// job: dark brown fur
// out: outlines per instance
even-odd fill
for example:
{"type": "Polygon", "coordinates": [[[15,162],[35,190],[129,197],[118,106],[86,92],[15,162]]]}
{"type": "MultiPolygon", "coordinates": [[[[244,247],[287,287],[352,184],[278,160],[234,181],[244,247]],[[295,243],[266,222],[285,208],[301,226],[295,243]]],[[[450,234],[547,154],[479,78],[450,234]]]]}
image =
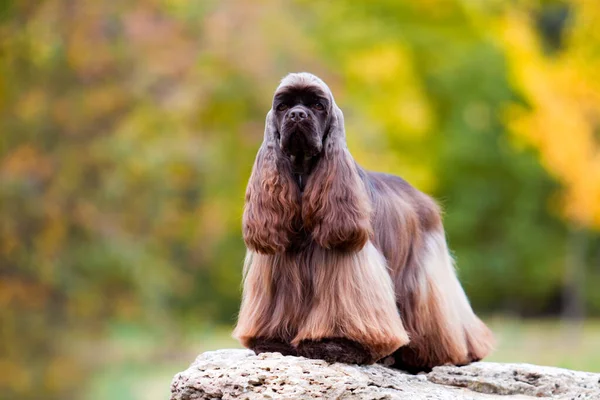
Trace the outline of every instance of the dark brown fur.
{"type": "MultiPolygon", "coordinates": [[[[290,89],[319,90],[328,94],[328,109],[310,116],[314,128],[311,138],[297,143],[317,143],[320,152],[304,175],[305,183],[301,185],[296,179],[289,158],[283,154],[279,144],[279,132],[284,120],[282,114],[268,114],[264,142],[259,152],[248,186],[243,228],[245,240],[249,249],[245,265],[244,297],[235,334],[243,344],[259,352],[274,351],[348,363],[371,363],[391,354],[397,367],[412,371],[426,370],[445,363],[460,365],[486,357],[494,343],[491,332],[473,313],[455,274],[444,236],[440,210],[433,200],[398,177],[365,171],[354,162],[346,146],[342,114],[325,84],[311,74],[293,74],[284,79],[277,93],[290,89]]],[[[286,148],[286,152],[302,152],[286,148]]]]}

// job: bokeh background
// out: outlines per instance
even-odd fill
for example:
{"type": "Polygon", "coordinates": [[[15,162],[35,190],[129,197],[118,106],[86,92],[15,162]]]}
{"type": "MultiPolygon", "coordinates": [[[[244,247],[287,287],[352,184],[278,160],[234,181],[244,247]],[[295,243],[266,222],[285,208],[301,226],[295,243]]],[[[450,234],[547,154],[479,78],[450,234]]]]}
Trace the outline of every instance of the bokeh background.
{"type": "Polygon", "coordinates": [[[367,168],[398,174],[437,198],[444,207],[448,238],[458,263],[460,277],[476,311],[495,329],[500,345],[490,360],[538,363],[600,372],[600,285],[600,1],[389,0],[383,1],[169,0],[113,1],[36,0],[32,1],[3,0],[0,11],[0,399],[167,399],[170,380],[202,351],[238,345],[230,336],[240,297],[241,264],[245,250],[240,229],[245,185],[263,134],[264,118],[279,80],[288,72],[310,71],[327,80],[346,116],[349,146],[356,159],[367,168]]]}

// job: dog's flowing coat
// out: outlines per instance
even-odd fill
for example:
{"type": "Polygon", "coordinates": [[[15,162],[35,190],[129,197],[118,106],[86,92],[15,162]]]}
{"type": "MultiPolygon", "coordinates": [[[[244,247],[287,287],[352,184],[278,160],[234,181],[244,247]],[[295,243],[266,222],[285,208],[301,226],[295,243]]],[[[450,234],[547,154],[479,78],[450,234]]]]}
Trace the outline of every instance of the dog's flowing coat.
{"type": "Polygon", "coordinates": [[[283,152],[274,108],[267,115],[264,141],[258,153],[248,186],[243,221],[244,238],[248,249],[244,267],[244,293],[237,326],[234,333],[241,343],[257,352],[272,351],[342,362],[371,363],[391,355],[395,366],[416,371],[447,363],[464,364],[483,358],[492,349],[493,335],[473,312],[456,275],[447,247],[439,209],[433,200],[398,177],[365,171],[356,164],[346,146],[343,116],[326,84],[313,74],[289,74],[282,81],[275,94],[288,90],[319,91],[328,97],[326,111],[327,123],[320,150],[308,175],[303,190],[295,178],[291,158],[283,152]]]}

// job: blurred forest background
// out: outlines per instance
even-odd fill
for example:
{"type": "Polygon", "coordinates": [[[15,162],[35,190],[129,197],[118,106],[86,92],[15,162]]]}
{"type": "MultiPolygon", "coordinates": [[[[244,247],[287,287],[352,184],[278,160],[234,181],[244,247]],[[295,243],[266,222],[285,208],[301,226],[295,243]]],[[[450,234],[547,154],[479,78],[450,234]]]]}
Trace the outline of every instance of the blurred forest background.
{"type": "Polygon", "coordinates": [[[238,307],[244,246],[240,226],[245,186],[263,133],[264,118],[279,80],[288,72],[310,71],[327,80],[346,116],[349,147],[358,162],[368,168],[399,174],[443,204],[448,238],[457,259],[460,277],[474,307],[496,331],[500,346],[490,360],[541,363],[600,372],[600,154],[600,2],[588,0],[556,1],[432,0],[339,1],[151,0],[132,1],[2,0],[0,8],[0,399],[167,399],[170,379],[204,350],[237,345],[229,336],[238,307]]]}

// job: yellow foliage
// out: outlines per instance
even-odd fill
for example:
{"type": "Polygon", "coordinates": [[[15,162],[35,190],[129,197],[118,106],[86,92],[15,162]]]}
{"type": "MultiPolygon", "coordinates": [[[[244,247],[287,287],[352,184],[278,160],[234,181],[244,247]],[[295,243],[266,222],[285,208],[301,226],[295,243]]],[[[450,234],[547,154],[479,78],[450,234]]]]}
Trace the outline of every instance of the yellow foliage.
{"type": "Polygon", "coordinates": [[[385,45],[379,45],[362,52],[350,59],[347,66],[347,70],[349,75],[369,84],[376,84],[387,83],[398,78],[402,69],[406,74],[407,61],[406,57],[402,53],[399,47],[394,44],[389,44],[385,45]]]}
{"type": "Polygon", "coordinates": [[[407,143],[422,143],[427,134],[431,131],[434,121],[431,107],[422,87],[422,81],[415,71],[415,60],[408,47],[398,40],[384,43],[379,43],[357,52],[347,54],[343,64],[343,72],[349,85],[350,96],[354,105],[360,107],[360,114],[368,118],[362,119],[351,116],[348,122],[348,141],[355,157],[367,168],[403,176],[422,190],[432,191],[435,185],[435,181],[431,166],[421,161],[411,162],[398,156],[388,141],[398,139],[407,143]]]}
{"type": "Polygon", "coordinates": [[[509,128],[515,134],[523,138],[539,150],[542,163],[564,186],[562,211],[568,219],[582,226],[600,228],[600,144],[598,138],[600,127],[600,85],[597,80],[598,62],[586,48],[591,40],[596,40],[595,45],[600,45],[600,37],[583,34],[593,28],[588,24],[577,22],[578,18],[588,18],[591,13],[598,15],[599,7],[582,1],[576,8],[576,18],[568,45],[556,55],[550,56],[543,54],[532,27],[532,22],[522,13],[515,11],[507,14],[500,24],[500,36],[506,51],[515,85],[520,88],[527,102],[526,106],[512,106],[507,114],[509,128]]]}
{"type": "Polygon", "coordinates": [[[65,356],[59,356],[52,359],[46,369],[44,376],[44,386],[51,392],[59,392],[67,383],[71,383],[81,379],[83,372],[74,360],[65,356]]]}
{"type": "Polygon", "coordinates": [[[346,63],[346,74],[349,80],[370,88],[373,98],[369,97],[364,103],[374,120],[380,121],[389,129],[399,130],[402,136],[417,138],[423,136],[431,127],[433,118],[428,102],[420,85],[421,81],[417,76],[414,69],[414,60],[407,48],[398,42],[385,44],[378,44],[355,55],[350,55],[346,63]]]}
{"type": "Polygon", "coordinates": [[[26,392],[31,384],[32,378],[28,368],[17,361],[5,359],[0,359],[0,387],[11,390],[17,393],[26,392]]]}

